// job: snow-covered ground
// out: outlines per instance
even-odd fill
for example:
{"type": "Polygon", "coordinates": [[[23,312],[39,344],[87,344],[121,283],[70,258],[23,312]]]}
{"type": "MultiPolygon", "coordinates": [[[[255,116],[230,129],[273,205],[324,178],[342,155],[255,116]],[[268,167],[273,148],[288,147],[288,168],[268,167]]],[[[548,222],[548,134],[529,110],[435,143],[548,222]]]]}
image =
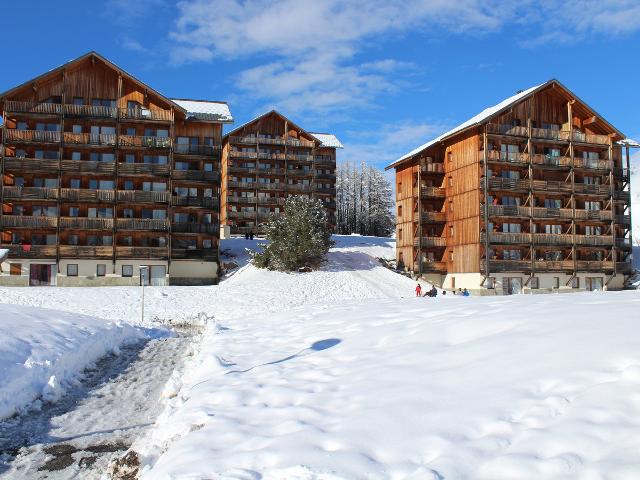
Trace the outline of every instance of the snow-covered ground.
{"type": "Polygon", "coordinates": [[[124,342],[136,341],[142,337],[141,332],[129,325],[107,321],[93,317],[45,309],[13,305],[2,305],[0,327],[0,419],[18,413],[38,398],[50,402],[58,400],[69,385],[74,383],[76,378],[88,364],[111,352],[117,351],[124,342]]]}

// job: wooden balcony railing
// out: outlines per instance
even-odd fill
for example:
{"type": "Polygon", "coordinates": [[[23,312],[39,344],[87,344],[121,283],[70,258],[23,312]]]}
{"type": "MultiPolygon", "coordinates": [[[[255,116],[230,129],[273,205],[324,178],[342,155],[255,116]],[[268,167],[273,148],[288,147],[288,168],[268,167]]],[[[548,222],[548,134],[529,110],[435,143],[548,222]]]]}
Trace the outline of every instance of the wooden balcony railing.
{"type": "Polygon", "coordinates": [[[297,177],[310,177],[314,175],[313,171],[311,170],[294,169],[290,169],[286,170],[286,176],[297,177]]]}
{"type": "Polygon", "coordinates": [[[414,221],[418,222],[421,217],[422,223],[440,223],[446,221],[445,212],[433,212],[429,211],[431,212],[414,213],[414,221]]]}
{"type": "Polygon", "coordinates": [[[579,271],[589,271],[593,272],[608,271],[613,271],[616,262],[610,261],[590,261],[578,260],[576,263],[576,269],[579,271]]]}
{"type": "Polygon", "coordinates": [[[174,154],[179,155],[186,155],[201,156],[212,157],[219,154],[221,147],[218,145],[204,145],[184,144],[180,144],[176,143],[174,146],[174,154]]]}
{"type": "Polygon", "coordinates": [[[530,207],[523,207],[515,205],[488,205],[488,212],[489,216],[506,216],[513,217],[530,216],[530,207]]]}
{"type": "Polygon", "coordinates": [[[308,184],[286,184],[286,187],[287,191],[298,192],[311,192],[313,188],[312,189],[312,185],[308,184]]]}
{"type": "Polygon", "coordinates": [[[59,247],[60,257],[67,258],[108,258],[113,256],[113,246],[91,246],[69,245],[60,245],[59,247]]]}
{"type": "Polygon", "coordinates": [[[630,225],[631,223],[631,216],[629,215],[616,215],[615,218],[615,222],[621,225],[630,225]]]}
{"type": "Polygon", "coordinates": [[[573,132],[573,142],[592,144],[603,145],[610,145],[610,138],[606,135],[593,134],[589,133],[585,133],[575,130],[573,132]]]}
{"type": "MultiPolygon", "coordinates": [[[[447,269],[446,262],[432,261],[422,261],[422,273],[446,273],[447,269]]],[[[420,266],[418,262],[414,262],[414,272],[420,272],[420,266]]]]}
{"type": "MultiPolygon", "coordinates": [[[[254,167],[249,167],[233,166],[233,165],[229,167],[229,171],[232,173],[238,173],[248,175],[255,175],[259,173],[258,169],[254,167]]],[[[272,173],[270,170],[268,173],[272,173]]]]}
{"type": "Polygon", "coordinates": [[[284,153],[276,152],[258,152],[257,157],[257,158],[261,159],[270,160],[285,160],[286,158],[285,154],[284,153]]]}
{"type": "Polygon", "coordinates": [[[99,218],[77,217],[60,217],[60,228],[75,229],[102,230],[108,230],[113,228],[114,223],[113,218],[99,218]]]}
{"type": "Polygon", "coordinates": [[[315,178],[319,180],[326,180],[335,181],[336,179],[336,174],[334,173],[329,174],[325,173],[315,173],[315,178]]]}
{"type": "Polygon", "coordinates": [[[228,152],[230,158],[236,158],[257,159],[258,157],[258,152],[254,151],[245,151],[231,150],[228,152]]]}
{"type": "Polygon", "coordinates": [[[156,176],[170,176],[170,166],[166,164],[138,163],[118,163],[118,171],[119,175],[133,175],[156,176]]]}
{"type": "Polygon", "coordinates": [[[630,238],[617,238],[616,237],[615,242],[616,247],[624,249],[631,249],[632,246],[630,238]]]}
{"type": "Polygon", "coordinates": [[[57,131],[24,130],[10,129],[5,129],[5,142],[30,143],[60,143],[62,136],[61,132],[57,131]]]}
{"type": "Polygon", "coordinates": [[[220,182],[220,173],[216,171],[192,170],[172,170],[172,178],[176,180],[186,180],[201,181],[220,182]]]}
{"type": "Polygon", "coordinates": [[[115,191],[113,190],[76,189],[68,188],[62,188],[60,191],[60,197],[62,200],[76,202],[113,202],[115,197],[115,191]]]}
{"type": "Polygon", "coordinates": [[[4,227],[29,228],[56,228],[58,224],[58,218],[46,216],[2,215],[0,218],[1,219],[0,224],[4,227]]]}
{"type": "MultiPolygon", "coordinates": [[[[525,191],[528,191],[530,188],[530,181],[527,179],[519,179],[505,178],[496,177],[488,179],[487,187],[491,190],[525,191]]],[[[485,180],[486,179],[482,178],[480,184],[481,188],[484,188],[485,180]]]]}
{"type": "Polygon", "coordinates": [[[116,134],[103,134],[81,133],[64,132],[64,144],[77,145],[103,146],[114,147],[116,144],[116,134]]]}
{"type": "Polygon", "coordinates": [[[336,191],[337,190],[333,187],[324,187],[314,186],[312,190],[316,193],[318,194],[322,194],[335,195],[336,191]]]}
{"type": "Polygon", "coordinates": [[[4,161],[4,167],[5,171],[13,172],[12,171],[27,173],[58,173],[58,160],[26,158],[10,157],[6,157],[4,161]]]}
{"type": "Polygon", "coordinates": [[[556,156],[541,154],[534,154],[530,156],[532,164],[536,166],[561,167],[567,167],[567,168],[572,166],[572,161],[571,157],[563,156],[556,156]]]}
{"type": "Polygon", "coordinates": [[[118,108],[118,118],[125,120],[134,120],[157,121],[163,121],[170,122],[174,120],[173,111],[169,110],[153,109],[141,107],[137,108],[118,108]]]}
{"type": "Polygon", "coordinates": [[[514,136],[527,137],[528,133],[527,127],[519,126],[515,126],[503,124],[499,124],[489,123],[487,126],[487,133],[506,135],[514,136]]]}
{"type": "Polygon", "coordinates": [[[420,198],[443,198],[446,196],[446,192],[445,188],[426,186],[422,186],[420,189],[420,198]]]}
{"type": "Polygon", "coordinates": [[[119,137],[119,145],[123,147],[139,147],[160,149],[171,148],[172,144],[172,139],[167,137],[147,136],[121,135],[119,137]]]}
{"type": "Polygon", "coordinates": [[[18,113],[35,114],[58,115],[62,112],[62,105],[55,103],[33,102],[27,102],[8,100],[4,103],[4,108],[7,113],[18,113]]]}
{"type": "Polygon", "coordinates": [[[3,244],[0,248],[9,250],[9,258],[47,258],[56,257],[56,252],[57,250],[56,245],[9,245],[3,244]]]}
{"type": "Polygon", "coordinates": [[[613,236],[603,235],[575,235],[575,241],[576,245],[589,246],[613,246],[614,242],[613,236]]]}
{"type": "Polygon", "coordinates": [[[145,191],[129,190],[131,191],[123,190],[117,190],[117,197],[118,201],[127,202],[150,203],[168,203],[172,195],[168,192],[145,191]]]}
{"type": "Polygon", "coordinates": [[[573,217],[573,210],[568,208],[552,208],[538,207],[534,207],[530,209],[531,215],[534,218],[539,218],[562,219],[571,220],[573,217]]]}
{"type": "Polygon", "coordinates": [[[565,193],[572,193],[572,184],[567,182],[555,181],[533,180],[532,184],[534,192],[542,192],[565,193]]]}
{"type": "MultiPolygon", "coordinates": [[[[532,269],[531,261],[523,260],[489,260],[489,268],[491,272],[515,272],[528,271],[532,269]]],[[[483,271],[485,267],[485,262],[481,260],[480,264],[483,271]]]]}
{"type": "Polygon", "coordinates": [[[3,194],[5,198],[28,200],[56,200],[58,197],[58,188],[27,187],[5,186],[3,188],[3,194]]]}
{"type": "Polygon", "coordinates": [[[580,183],[575,183],[574,185],[575,193],[579,194],[583,194],[603,196],[609,196],[611,193],[611,186],[607,185],[586,184],[580,183]]]}
{"type": "MultiPolygon", "coordinates": [[[[493,150],[487,152],[487,157],[488,161],[493,162],[503,162],[513,164],[528,165],[530,157],[528,153],[516,152],[504,152],[493,150]]],[[[479,158],[480,160],[484,159],[484,150],[479,151],[479,158]]]]}
{"type": "Polygon", "coordinates": [[[168,246],[166,247],[152,247],[130,246],[116,246],[116,256],[122,258],[151,258],[164,259],[168,258],[169,252],[168,246]]]}
{"type": "Polygon", "coordinates": [[[85,117],[109,119],[115,119],[117,115],[117,107],[86,105],[82,105],[64,104],[63,109],[66,117],[85,117]]]}
{"type": "Polygon", "coordinates": [[[593,210],[575,209],[575,220],[602,221],[608,221],[612,220],[613,216],[613,212],[609,210],[593,210]]]}
{"type": "Polygon", "coordinates": [[[232,203],[251,204],[256,204],[258,197],[246,197],[228,196],[227,199],[228,203],[232,203]]]}
{"type": "Polygon", "coordinates": [[[218,261],[218,249],[176,248],[171,248],[171,255],[173,259],[193,259],[209,261],[218,261]]]}
{"type": "Polygon", "coordinates": [[[194,207],[205,207],[210,208],[217,207],[219,203],[217,198],[209,197],[200,197],[178,196],[171,196],[171,203],[173,206],[194,207]]]}
{"type": "Polygon", "coordinates": [[[550,140],[557,141],[568,141],[570,135],[569,131],[563,130],[550,129],[538,128],[533,128],[531,133],[533,138],[550,140]]]}
{"type": "Polygon", "coordinates": [[[576,156],[574,156],[573,163],[574,168],[579,169],[602,170],[609,171],[613,166],[613,162],[609,160],[600,158],[596,159],[592,158],[588,159],[576,156]]]}
{"type": "MultiPolygon", "coordinates": [[[[501,244],[531,244],[531,233],[511,233],[493,232],[489,232],[489,239],[490,243],[501,244]]],[[[481,236],[481,242],[484,242],[486,238],[486,233],[482,231],[481,236]]]]}
{"type": "Polygon", "coordinates": [[[574,264],[573,260],[536,260],[534,264],[535,270],[540,271],[550,271],[548,272],[557,271],[574,271],[574,264]]]}
{"type": "Polygon", "coordinates": [[[425,174],[434,173],[439,174],[444,173],[444,163],[427,162],[426,163],[421,165],[420,170],[421,168],[421,173],[425,174]]]}
{"type": "Polygon", "coordinates": [[[229,218],[242,219],[255,219],[257,215],[257,211],[229,211],[228,214],[227,214],[229,218]]]}
{"type": "Polygon", "coordinates": [[[305,154],[286,154],[286,159],[290,161],[303,162],[313,162],[314,159],[313,155],[305,154]]]}
{"type": "Polygon", "coordinates": [[[533,233],[533,239],[536,244],[545,245],[573,245],[573,234],[557,234],[537,233],[533,233]]]}
{"type": "MultiPolygon", "coordinates": [[[[257,203],[260,205],[284,205],[286,199],[281,197],[277,198],[271,197],[257,197],[257,203]]],[[[256,200],[252,199],[251,200],[255,202],[255,201],[256,200]]]]}
{"type": "Polygon", "coordinates": [[[422,248],[441,247],[446,247],[446,238],[438,236],[422,236],[420,243],[418,238],[414,238],[414,246],[418,246],[420,244],[422,248]]]}
{"type": "Polygon", "coordinates": [[[117,229],[126,230],[141,230],[164,231],[169,231],[169,220],[165,219],[130,218],[117,218],[116,223],[117,229]]]}
{"type": "Polygon", "coordinates": [[[62,160],[61,165],[61,170],[63,174],[86,174],[113,175],[115,172],[115,163],[113,162],[85,161],[71,160],[62,160]]]}
{"type": "Polygon", "coordinates": [[[218,233],[219,229],[219,223],[214,223],[206,224],[208,223],[190,222],[171,222],[171,229],[173,233],[207,233],[209,234],[218,233]]]}
{"type": "Polygon", "coordinates": [[[314,163],[317,165],[335,165],[336,161],[336,159],[332,157],[323,155],[317,155],[315,156],[314,157],[314,163]]]}

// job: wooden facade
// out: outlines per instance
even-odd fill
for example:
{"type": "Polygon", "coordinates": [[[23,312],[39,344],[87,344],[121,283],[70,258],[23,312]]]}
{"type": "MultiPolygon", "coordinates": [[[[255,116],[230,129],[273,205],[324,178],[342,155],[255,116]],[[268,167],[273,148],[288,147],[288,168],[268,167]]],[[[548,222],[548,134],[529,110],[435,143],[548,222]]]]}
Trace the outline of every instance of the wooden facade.
{"type": "Polygon", "coordinates": [[[218,268],[220,161],[223,122],[192,115],[177,102],[163,96],[96,53],[92,52],[0,95],[0,106],[3,118],[0,164],[2,183],[0,194],[0,248],[9,247],[11,261],[55,266],[56,274],[73,284],[67,274],[79,277],[76,262],[91,262],[106,266],[106,274],[100,266],[94,276],[110,277],[115,285],[119,277],[130,277],[130,265],[152,264],[159,268],[158,284],[163,271],[173,284],[215,282],[218,268]],[[69,264],[76,266],[64,272],[60,266],[69,264]]]}
{"type": "Polygon", "coordinates": [[[622,148],[623,135],[555,79],[513,97],[498,107],[429,143],[388,167],[396,170],[398,264],[418,275],[428,275],[433,282],[449,288],[464,287],[478,290],[500,288],[507,294],[527,288],[590,288],[599,287],[622,288],[631,270],[631,227],[629,178],[629,147],[622,148]]]}
{"type": "Polygon", "coordinates": [[[288,195],[303,195],[321,199],[328,212],[330,227],[335,227],[335,216],[336,146],[325,145],[315,135],[304,130],[276,111],[271,111],[239,127],[225,135],[223,140],[222,159],[221,223],[230,228],[231,233],[261,233],[261,226],[272,216],[281,213],[288,195]]]}

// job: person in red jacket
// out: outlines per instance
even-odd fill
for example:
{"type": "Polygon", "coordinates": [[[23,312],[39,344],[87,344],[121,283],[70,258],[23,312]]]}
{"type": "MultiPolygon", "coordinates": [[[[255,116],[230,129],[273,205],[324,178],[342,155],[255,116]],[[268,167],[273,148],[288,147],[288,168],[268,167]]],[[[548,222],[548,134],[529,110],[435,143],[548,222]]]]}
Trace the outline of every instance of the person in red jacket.
{"type": "Polygon", "coordinates": [[[416,296],[419,297],[421,296],[421,291],[422,291],[420,283],[418,283],[415,289],[416,293],[416,296]]]}

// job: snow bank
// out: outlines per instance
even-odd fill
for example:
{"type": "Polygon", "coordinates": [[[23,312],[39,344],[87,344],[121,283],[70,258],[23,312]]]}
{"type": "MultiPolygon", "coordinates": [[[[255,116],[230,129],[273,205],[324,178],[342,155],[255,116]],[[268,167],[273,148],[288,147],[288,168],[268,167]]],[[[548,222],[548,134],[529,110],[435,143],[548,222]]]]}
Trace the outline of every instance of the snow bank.
{"type": "Polygon", "coordinates": [[[0,310],[0,419],[21,411],[38,398],[51,402],[58,400],[68,386],[87,365],[108,353],[115,352],[122,343],[140,338],[142,333],[133,327],[119,324],[94,317],[38,308],[2,304],[0,310]]]}
{"type": "MultiPolygon", "coordinates": [[[[640,297],[636,292],[498,297],[455,297],[387,299],[309,305],[274,314],[230,318],[219,328],[209,330],[182,380],[182,386],[141,451],[146,467],[143,478],[328,479],[419,479],[466,478],[491,479],[640,478],[640,334],[636,324],[640,297]]],[[[272,303],[286,297],[286,284],[280,294],[272,303]]]]}

